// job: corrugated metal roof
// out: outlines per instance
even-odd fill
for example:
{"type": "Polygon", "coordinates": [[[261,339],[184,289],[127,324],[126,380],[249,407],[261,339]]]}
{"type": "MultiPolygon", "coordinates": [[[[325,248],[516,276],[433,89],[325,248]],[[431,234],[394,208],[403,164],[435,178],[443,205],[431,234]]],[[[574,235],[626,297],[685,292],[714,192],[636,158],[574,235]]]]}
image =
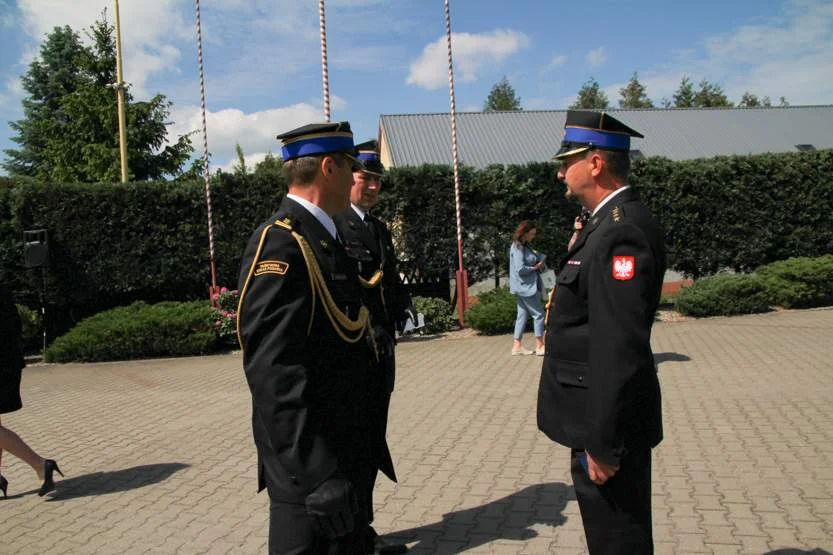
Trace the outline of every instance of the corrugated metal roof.
{"type": "MultiPolygon", "coordinates": [[[[760,108],[711,108],[689,109],[605,110],[610,114],[645,135],[646,139],[633,139],[631,148],[640,150],[645,156],[662,156],[675,160],[682,160],[732,154],[757,154],[769,152],[797,152],[796,144],[811,144],[817,149],[833,149],[833,105],[760,108]]],[[[485,112],[458,113],[457,117],[459,158],[462,164],[481,168],[493,164],[519,164],[548,161],[557,150],[562,139],[566,110],[553,111],[485,112]]],[[[450,118],[448,113],[423,114],[381,115],[380,128],[390,156],[389,166],[409,166],[425,164],[451,164],[450,118]]]]}

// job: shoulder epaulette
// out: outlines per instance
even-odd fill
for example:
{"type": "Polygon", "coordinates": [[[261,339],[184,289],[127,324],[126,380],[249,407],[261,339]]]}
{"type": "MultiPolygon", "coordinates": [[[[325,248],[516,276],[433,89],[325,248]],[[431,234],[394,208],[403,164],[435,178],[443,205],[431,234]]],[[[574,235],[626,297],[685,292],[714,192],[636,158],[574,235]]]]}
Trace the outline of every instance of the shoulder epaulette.
{"type": "Polygon", "coordinates": [[[284,229],[292,231],[293,227],[290,217],[286,217],[282,219],[275,220],[274,225],[278,226],[284,229]]]}

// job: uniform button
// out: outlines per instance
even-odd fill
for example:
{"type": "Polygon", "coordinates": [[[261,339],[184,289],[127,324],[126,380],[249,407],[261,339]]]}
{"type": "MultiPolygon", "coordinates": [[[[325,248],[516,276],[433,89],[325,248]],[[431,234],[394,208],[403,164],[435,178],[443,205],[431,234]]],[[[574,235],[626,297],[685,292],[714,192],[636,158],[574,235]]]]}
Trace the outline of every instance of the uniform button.
{"type": "Polygon", "coordinates": [[[583,380],[583,376],[579,376],[578,379],[579,382],[582,382],[583,380]]]}
{"type": "Polygon", "coordinates": [[[291,482],[295,485],[299,485],[297,484],[299,483],[297,477],[293,475],[294,476],[290,476],[290,478],[291,482]]]}

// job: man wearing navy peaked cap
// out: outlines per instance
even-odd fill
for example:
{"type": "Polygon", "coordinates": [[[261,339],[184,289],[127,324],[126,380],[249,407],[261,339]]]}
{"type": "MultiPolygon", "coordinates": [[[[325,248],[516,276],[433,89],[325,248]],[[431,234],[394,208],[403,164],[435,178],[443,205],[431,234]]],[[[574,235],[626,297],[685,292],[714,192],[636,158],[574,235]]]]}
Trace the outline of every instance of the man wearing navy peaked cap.
{"type": "Polygon", "coordinates": [[[243,352],[243,364],[253,403],[252,426],[258,457],[259,490],[267,489],[270,497],[269,553],[364,553],[369,518],[367,470],[373,463],[374,448],[368,415],[372,410],[367,394],[378,355],[371,342],[369,312],[364,306],[355,262],[348,257],[340,241],[332,217],[348,208],[354,170],[365,167],[358,159],[348,122],[307,125],[278,136],[288,192],[277,212],[255,230],[244,252],[239,279],[238,336],[243,352]]]}
{"type": "Polygon", "coordinates": [[[539,427],[550,439],[571,449],[571,471],[590,554],[653,554],[651,507],[651,451],[662,439],[660,388],[650,344],[651,329],[659,302],[666,261],[662,229],[628,183],[630,139],[643,136],[606,112],[572,111],[567,113],[564,139],[554,159],[562,161],[556,178],[566,185],[566,195],[592,214],[558,266],[557,285],[547,306],[546,352],[540,379],[537,417],[539,427]]]}
{"type": "MultiPolygon", "coordinates": [[[[407,315],[413,313],[410,297],[399,276],[397,260],[390,231],[385,223],[370,212],[378,201],[384,167],[379,156],[377,140],[371,140],[357,146],[358,157],[366,168],[354,172],[349,208],[335,217],[336,224],[344,240],[348,254],[357,260],[366,303],[369,309],[374,338],[381,354],[374,387],[370,392],[374,409],[375,463],[369,470],[368,504],[372,523],[373,511],[372,494],[378,468],[392,480],[396,481],[393,463],[385,440],[390,402],[395,380],[394,338],[397,328],[401,330],[407,315]]],[[[373,528],[369,527],[368,552],[399,553],[407,551],[406,545],[389,543],[377,535],[373,528]]]]}

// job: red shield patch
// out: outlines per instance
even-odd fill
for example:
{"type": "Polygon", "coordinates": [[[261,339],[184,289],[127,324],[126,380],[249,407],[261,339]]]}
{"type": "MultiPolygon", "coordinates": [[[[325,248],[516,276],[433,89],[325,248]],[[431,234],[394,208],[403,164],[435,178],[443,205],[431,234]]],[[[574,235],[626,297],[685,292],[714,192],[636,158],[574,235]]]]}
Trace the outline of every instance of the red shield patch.
{"type": "Polygon", "coordinates": [[[612,276],[617,280],[623,281],[632,279],[635,274],[635,256],[613,256],[612,272],[612,276]]]}

